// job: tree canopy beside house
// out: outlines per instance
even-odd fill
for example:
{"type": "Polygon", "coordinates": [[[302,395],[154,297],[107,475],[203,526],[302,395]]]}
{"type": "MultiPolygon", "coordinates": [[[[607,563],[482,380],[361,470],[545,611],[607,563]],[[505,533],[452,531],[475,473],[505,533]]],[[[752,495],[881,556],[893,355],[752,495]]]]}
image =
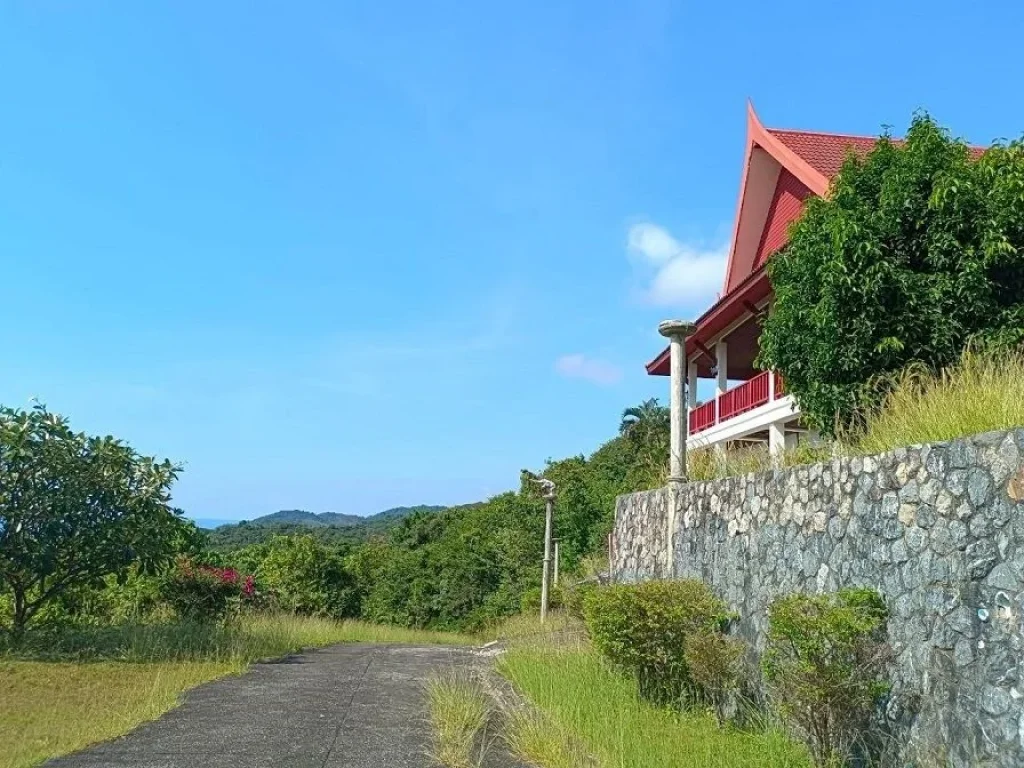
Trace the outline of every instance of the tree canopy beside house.
{"type": "Polygon", "coordinates": [[[760,365],[780,371],[807,420],[826,434],[856,425],[859,416],[878,402],[887,377],[914,362],[938,369],[957,360],[966,346],[1017,346],[1024,342],[1024,143],[1019,140],[994,146],[981,154],[953,137],[926,114],[916,115],[903,143],[882,136],[871,153],[861,159],[850,154],[826,197],[809,200],[801,218],[791,227],[789,244],[769,261],[768,272],[776,298],[761,335],[760,365]]]}

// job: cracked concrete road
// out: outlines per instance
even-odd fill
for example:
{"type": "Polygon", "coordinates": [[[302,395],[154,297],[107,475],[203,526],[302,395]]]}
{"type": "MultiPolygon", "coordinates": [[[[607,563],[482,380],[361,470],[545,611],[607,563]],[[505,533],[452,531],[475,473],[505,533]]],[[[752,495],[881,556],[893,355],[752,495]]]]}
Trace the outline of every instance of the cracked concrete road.
{"type": "Polygon", "coordinates": [[[49,768],[425,768],[433,764],[427,755],[430,736],[423,683],[433,672],[472,663],[472,657],[466,649],[350,644],[310,652],[275,662],[256,664],[244,675],[211,682],[188,692],[182,705],[125,736],[46,763],[49,768]]]}

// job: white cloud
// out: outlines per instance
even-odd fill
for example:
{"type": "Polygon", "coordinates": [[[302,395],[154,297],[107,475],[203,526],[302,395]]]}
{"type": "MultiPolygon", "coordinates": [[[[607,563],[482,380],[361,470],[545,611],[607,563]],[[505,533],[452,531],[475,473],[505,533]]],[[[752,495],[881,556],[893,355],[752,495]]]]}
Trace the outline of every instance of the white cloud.
{"type": "Polygon", "coordinates": [[[627,238],[627,252],[637,265],[646,286],[642,289],[643,302],[656,306],[685,306],[699,309],[713,301],[722,285],[729,244],[711,248],[679,242],[666,229],[650,222],[641,222],[630,227],[627,238]]]}
{"type": "Polygon", "coordinates": [[[583,354],[577,353],[560,356],[555,362],[555,370],[564,377],[584,379],[593,383],[605,386],[614,384],[621,380],[622,370],[610,362],[595,358],[590,358],[583,354]]]}

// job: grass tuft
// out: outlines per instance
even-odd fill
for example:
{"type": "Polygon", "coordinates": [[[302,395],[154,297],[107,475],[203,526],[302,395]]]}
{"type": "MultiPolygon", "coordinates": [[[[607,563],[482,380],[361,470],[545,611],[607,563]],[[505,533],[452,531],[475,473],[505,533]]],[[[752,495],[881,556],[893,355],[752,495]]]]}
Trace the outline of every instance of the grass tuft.
{"type": "Polygon", "coordinates": [[[473,768],[482,764],[486,749],[486,729],[490,713],[490,700],[486,692],[478,682],[453,671],[433,677],[427,682],[427,695],[434,740],[432,756],[438,763],[446,768],[473,768]]]}
{"type": "Polygon", "coordinates": [[[531,765],[543,768],[596,768],[597,764],[580,745],[569,731],[552,720],[534,711],[517,713],[508,719],[506,740],[511,750],[531,765]]]}

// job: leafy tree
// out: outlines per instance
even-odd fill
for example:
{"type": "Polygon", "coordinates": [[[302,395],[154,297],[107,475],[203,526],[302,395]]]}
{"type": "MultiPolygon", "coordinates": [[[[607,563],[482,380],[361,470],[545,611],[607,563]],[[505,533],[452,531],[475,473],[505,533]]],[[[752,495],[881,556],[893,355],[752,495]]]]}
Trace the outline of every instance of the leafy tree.
{"type": "Polygon", "coordinates": [[[312,534],[288,536],[275,536],[259,548],[259,559],[255,571],[260,587],[270,593],[276,607],[294,613],[340,617],[356,615],[358,605],[354,579],[345,567],[343,553],[320,542],[312,534]]]}
{"type": "Polygon", "coordinates": [[[915,116],[904,142],[896,143],[884,135],[866,158],[848,157],[826,198],[810,200],[801,218],[792,228],[789,244],[769,262],[768,271],[776,297],[761,337],[760,365],[780,370],[809,422],[827,434],[855,422],[859,413],[877,403],[879,381],[914,361],[936,368],[955,362],[967,344],[1007,345],[1024,343],[1024,146],[1021,141],[993,147],[980,157],[962,142],[954,139],[926,115],[915,116]]]}
{"type": "Polygon", "coordinates": [[[101,585],[105,576],[124,573],[134,562],[147,569],[168,562],[191,534],[170,503],[169,490],[179,469],[169,462],[142,456],[113,437],[92,437],[72,431],[65,419],[38,406],[26,411],[0,407],[0,579],[11,599],[9,630],[18,638],[38,612],[70,589],[85,585],[101,585]]]}

